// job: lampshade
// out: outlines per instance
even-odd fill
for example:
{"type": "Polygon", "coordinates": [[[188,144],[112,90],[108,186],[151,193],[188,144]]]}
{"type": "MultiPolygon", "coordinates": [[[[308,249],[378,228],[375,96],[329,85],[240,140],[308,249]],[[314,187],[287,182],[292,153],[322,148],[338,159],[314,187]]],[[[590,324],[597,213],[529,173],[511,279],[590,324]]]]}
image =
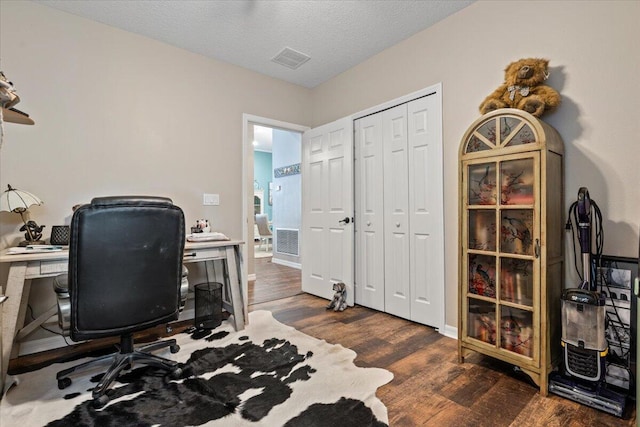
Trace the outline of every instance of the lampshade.
{"type": "Polygon", "coordinates": [[[43,202],[36,196],[26,191],[15,189],[8,185],[8,189],[3,192],[0,196],[0,211],[16,212],[20,213],[25,211],[30,207],[34,205],[41,205],[43,202]]]}

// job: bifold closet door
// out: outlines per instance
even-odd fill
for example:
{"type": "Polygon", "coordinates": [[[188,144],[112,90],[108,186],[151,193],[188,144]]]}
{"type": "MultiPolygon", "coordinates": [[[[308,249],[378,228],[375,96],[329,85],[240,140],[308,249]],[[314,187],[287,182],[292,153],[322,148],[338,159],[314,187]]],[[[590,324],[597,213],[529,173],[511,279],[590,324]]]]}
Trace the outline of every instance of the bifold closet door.
{"type": "Polygon", "coordinates": [[[411,292],[410,273],[411,269],[410,260],[409,191],[407,116],[407,104],[403,104],[378,114],[382,114],[384,173],[384,230],[385,242],[384,258],[385,312],[411,320],[411,292]]]}
{"type": "Polygon", "coordinates": [[[383,166],[382,113],[371,115],[354,121],[355,133],[355,169],[356,183],[355,187],[356,231],[356,303],[380,311],[385,311],[385,281],[384,268],[385,260],[384,256],[385,246],[384,240],[383,187],[383,166]]]}
{"type": "Polygon", "coordinates": [[[438,96],[429,95],[359,119],[355,121],[355,169],[356,225],[356,303],[424,324],[438,327],[443,325],[444,303],[444,249],[443,244],[441,114],[438,96]]]}
{"type": "Polygon", "coordinates": [[[443,193],[441,127],[441,111],[438,97],[430,95],[407,103],[409,196],[409,209],[411,269],[411,320],[431,326],[441,325],[444,313],[444,252],[443,193]]]}

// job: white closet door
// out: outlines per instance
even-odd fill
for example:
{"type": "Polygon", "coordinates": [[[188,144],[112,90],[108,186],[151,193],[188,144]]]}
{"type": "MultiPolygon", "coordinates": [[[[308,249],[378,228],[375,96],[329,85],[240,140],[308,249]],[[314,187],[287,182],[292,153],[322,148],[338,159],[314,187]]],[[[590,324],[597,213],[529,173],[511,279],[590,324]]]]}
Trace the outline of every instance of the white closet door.
{"type": "Polygon", "coordinates": [[[347,289],[347,299],[349,306],[354,304],[354,237],[352,217],[354,210],[353,179],[353,120],[348,117],[308,131],[303,134],[302,178],[302,228],[304,245],[302,245],[302,290],[324,298],[331,299],[333,295],[332,285],[337,282],[345,282],[347,289]]]}
{"type": "Polygon", "coordinates": [[[408,151],[410,231],[411,277],[411,319],[417,322],[437,327],[444,325],[444,254],[443,235],[444,231],[443,216],[443,187],[441,122],[440,97],[431,95],[408,103],[408,151]]]}
{"type": "Polygon", "coordinates": [[[409,230],[409,198],[407,138],[407,103],[382,112],[384,150],[384,204],[385,256],[384,260],[385,292],[385,312],[405,318],[411,319],[410,253],[409,230]]]}
{"type": "Polygon", "coordinates": [[[356,257],[356,303],[377,310],[384,311],[385,307],[384,291],[385,287],[384,264],[384,252],[383,175],[382,113],[355,120],[355,142],[356,158],[355,162],[356,178],[356,257]]]}

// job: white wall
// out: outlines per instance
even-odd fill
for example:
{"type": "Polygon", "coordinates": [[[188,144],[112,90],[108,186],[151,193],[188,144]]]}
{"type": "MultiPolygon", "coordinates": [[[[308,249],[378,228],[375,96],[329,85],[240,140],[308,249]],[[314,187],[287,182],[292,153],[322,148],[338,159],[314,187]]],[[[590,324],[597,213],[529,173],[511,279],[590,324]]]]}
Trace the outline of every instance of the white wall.
{"type": "MultiPolygon", "coordinates": [[[[468,126],[479,116],[478,104],[503,81],[503,69],[512,61],[526,57],[545,57],[550,59],[551,75],[547,83],[561,93],[564,101],[557,111],[542,118],[558,130],[565,142],[565,204],[567,209],[576,198],[579,187],[586,186],[604,214],[605,254],[637,257],[640,219],[640,168],[637,163],[640,157],[640,86],[637,82],[640,69],[640,55],[637,44],[640,39],[640,1],[485,1],[477,2],[424,31],[388,49],[314,89],[313,93],[314,127],[412,92],[439,82],[443,82],[443,120],[444,150],[446,324],[457,326],[458,246],[458,152],[460,140],[468,126]]],[[[569,272],[573,271],[571,248],[567,244],[566,257],[569,272]]],[[[576,279],[569,278],[571,287],[576,279]]]]}

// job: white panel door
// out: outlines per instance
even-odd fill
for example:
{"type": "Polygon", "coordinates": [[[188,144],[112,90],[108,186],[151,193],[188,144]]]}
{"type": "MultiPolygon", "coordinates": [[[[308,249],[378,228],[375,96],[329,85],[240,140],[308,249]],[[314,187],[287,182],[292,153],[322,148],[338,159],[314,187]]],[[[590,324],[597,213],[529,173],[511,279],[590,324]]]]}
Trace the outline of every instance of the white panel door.
{"type": "Polygon", "coordinates": [[[303,133],[302,180],[302,231],[303,235],[302,258],[302,291],[331,300],[333,294],[332,285],[337,282],[345,282],[347,289],[347,299],[349,306],[354,304],[354,236],[352,219],[354,210],[353,181],[353,122],[351,118],[345,118],[303,133]]]}
{"type": "Polygon", "coordinates": [[[408,103],[408,151],[410,232],[411,274],[411,319],[417,322],[437,327],[444,326],[444,262],[443,185],[441,119],[440,95],[430,95],[408,103]]]}
{"type": "Polygon", "coordinates": [[[385,287],[384,262],[384,253],[385,249],[383,227],[383,151],[382,128],[382,112],[359,119],[354,122],[355,134],[356,221],[355,225],[356,233],[356,303],[376,310],[385,311],[384,291],[385,287]]]}
{"type": "Polygon", "coordinates": [[[411,320],[410,254],[409,228],[409,199],[407,139],[407,103],[380,113],[383,117],[384,165],[384,179],[385,257],[384,261],[385,283],[385,312],[411,320]]]}

